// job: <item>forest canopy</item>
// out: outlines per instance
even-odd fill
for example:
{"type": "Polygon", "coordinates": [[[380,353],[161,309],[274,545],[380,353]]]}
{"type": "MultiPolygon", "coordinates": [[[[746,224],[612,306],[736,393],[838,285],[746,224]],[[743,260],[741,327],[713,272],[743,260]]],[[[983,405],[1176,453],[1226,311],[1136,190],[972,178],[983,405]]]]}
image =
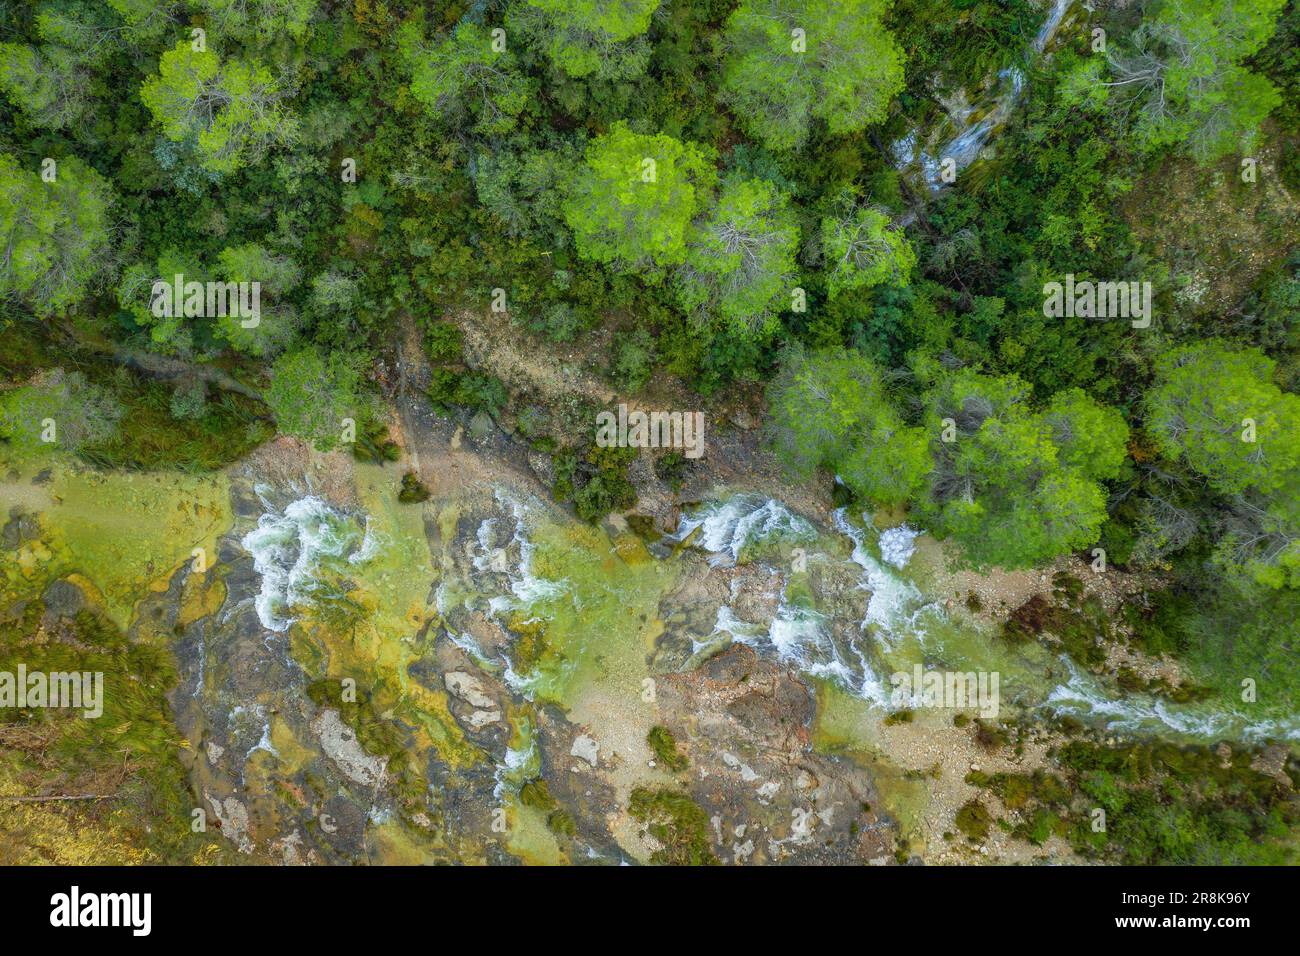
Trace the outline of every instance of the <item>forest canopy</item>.
{"type": "Polygon", "coordinates": [[[123,453],[142,391],[94,362],[168,371],[166,408],[178,435],[199,428],[218,451],[184,459],[215,463],[278,430],[324,449],[381,436],[385,375],[412,329],[429,365],[428,399],[437,411],[508,427],[555,458],[553,492],[593,521],[636,500],[622,459],[593,451],[591,429],[552,415],[475,356],[459,315],[503,316],[547,357],[562,347],[586,354],[618,395],[673,394],[718,410],[747,402],[766,417],[766,445],[793,477],[843,488],[861,509],[900,509],[974,567],[1029,568],[1100,550],[1114,566],[1157,575],[1191,635],[1235,602],[1258,606],[1262,635],[1287,626],[1284,596],[1300,588],[1300,256],[1295,247],[1300,169],[1300,14],[1294,0],[1163,0],[1091,6],[1011,0],[688,0],[425,2],[410,0],[35,0],[0,12],[0,327],[10,350],[0,401],[0,442],[39,451],[40,421],[83,409],[64,446],[112,464],[160,463],[167,451],[123,453]],[[257,314],[160,308],[158,286],[176,276],[236,294],[256,284],[257,314]],[[1051,285],[1096,291],[1101,312],[1043,309],[1051,285]],[[259,409],[234,437],[226,417],[236,396],[259,409]],[[1133,292],[1149,321],[1106,312],[1133,292]]]}

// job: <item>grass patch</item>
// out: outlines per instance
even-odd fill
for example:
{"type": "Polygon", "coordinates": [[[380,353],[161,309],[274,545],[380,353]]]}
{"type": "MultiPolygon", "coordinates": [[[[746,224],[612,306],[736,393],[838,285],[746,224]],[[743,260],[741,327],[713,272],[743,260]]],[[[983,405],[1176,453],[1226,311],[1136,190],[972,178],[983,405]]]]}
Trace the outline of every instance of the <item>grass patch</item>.
{"type": "Polygon", "coordinates": [[[685,770],[689,763],[688,758],[679,751],[677,743],[668,728],[661,725],[657,725],[651,729],[646,738],[648,744],[654,754],[657,764],[673,772],[679,772],[685,770]]]}
{"type": "Polygon", "coordinates": [[[710,846],[708,835],[709,822],[706,812],[687,795],[664,789],[652,790],[637,787],[631,794],[629,812],[636,819],[646,824],[646,831],[664,846],[652,855],[652,862],[669,865],[718,865],[719,861],[710,846]]]}

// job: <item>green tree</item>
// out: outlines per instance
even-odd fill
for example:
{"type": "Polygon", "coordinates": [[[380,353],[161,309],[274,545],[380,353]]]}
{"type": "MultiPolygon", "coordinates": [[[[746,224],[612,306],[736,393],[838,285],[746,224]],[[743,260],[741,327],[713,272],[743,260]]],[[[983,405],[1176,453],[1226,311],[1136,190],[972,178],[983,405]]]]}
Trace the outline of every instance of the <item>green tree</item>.
{"type": "Polygon", "coordinates": [[[334,352],[327,359],[316,348],[309,346],[282,355],[274,364],[271,371],[271,383],[264,396],[275,417],[281,431],[309,442],[322,451],[332,450],[340,443],[347,417],[356,422],[362,421],[362,401],[359,395],[361,375],[349,356],[334,352]]]}
{"type": "Polygon", "coordinates": [[[714,208],[689,239],[686,261],[678,273],[679,298],[688,310],[715,310],[725,318],[751,327],[760,326],[787,300],[796,277],[795,257],[800,231],[787,197],[765,180],[728,179],[714,208]]]}
{"type": "Polygon", "coordinates": [[[485,150],[477,155],[472,169],[478,199],[498,220],[509,237],[532,236],[556,246],[568,245],[569,234],[563,219],[562,204],[566,187],[582,157],[582,151],[570,143],[558,143],[556,148],[513,151],[506,149],[485,150]]]}
{"type": "Polygon", "coordinates": [[[0,88],[8,99],[21,108],[35,126],[52,129],[62,129],[74,125],[81,119],[89,104],[90,75],[82,59],[73,51],[61,46],[47,44],[37,47],[19,43],[0,43],[0,88]]]}
{"type": "Polygon", "coordinates": [[[1181,460],[1208,479],[1215,489],[1228,495],[1251,488],[1269,494],[1289,483],[1300,464],[1300,397],[1281,391],[1272,381],[1275,363],[1256,348],[1237,349],[1216,340],[1176,348],[1157,361],[1155,383],[1145,397],[1147,429],[1164,455],[1172,460],[1181,460]]]}
{"type": "Polygon", "coordinates": [[[974,567],[993,565],[1008,568],[1034,566],[1094,543],[1106,518],[1106,495],[1098,481],[1115,477],[1122,463],[1129,430],[1118,413],[1100,407],[1077,389],[1057,396],[1044,412],[1034,412],[1029,404],[1029,387],[1015,376],[990,376],[970,369],[941,374],[927,394],[927,426],[934,463],[929,496],[917,510],[941,534],[950,535],[963,546],[965,557],[974,567]]]}
{"type": "Polygon", "coordinates": [[[621,272],[649,272],[685,262],[686,243],[691,222],[712,191],[717,175],[706,154],[698,147],[662,134],[650,135],[636,134],[621,122],[588,144],[585,165],[578,170],[575,182],[563,205],[564,218],[573,232],[579,255],[612,265],[621,272]]]}
{"type": "Polygon", "coordinates": [[[1137,141],[1147,149],[1184,142],[1198,162],[1210,162],[1232,151],[1250,149],[1263,119],[1281,103],[1281,96],[1267,79],[1241,65],[1261,49],[1272,35],[1286,0],[1166,0],[1152,19],[1144,21],[1134,33],[1131,44],[1114,46],[1104,59],[1087,60],[1066,85],[1067,100],[1110,105],[1132,122],[1137,141]]]}
{"type": "Polygon", "coordinates": [[[121,48],[120,38],[121,30],[117,16],[103,5],[85,0],[51,0],[38,6],[35,18],[36,33],[45,43],[59,46],[75,53],[81,63],[98,66],[121,48]]]}
{"type": "Polygon", "coordinates": [[[812,118],[822,119],[834,135],[852,133],[884,118],[892,98],[903,89],[904,52],[880,20],[888,8],[888,0],[743,0],[726,22],[721,97],[747,132],[771,149],[796,149],[806,141],[812,118]]]}
{"type": "MultiPolygon", "coordinates": [[[[1146,426],[1160,451],[1169,459],[1186,463],[1227,500],[1209,516],[1216,536],[1212,560],[1236,583],[1250,582],[1270,588],[1300,587],[1300,397],[1283,391],[1273,382],[1275,362],[1256,348],[1234,348],[1221,341],[1213,340],[1177,348],[1157,361],[1155,383],[1145,396],[1146,426]]],[[[1159,517],[1170,511],[1163,498],[1152,495],[1146,513],[1159,517]]],[[[1192,535],[1186,533],[1174,543],[1186,543],[1192,535]]]]}
{"type": "Polygon", "coordinates": [[[109,214],[114,198],[111,186],[92,169],[75,158],[61,159],[53,169],[53,182],[21,168],[12,156],[0,152],[0,239],[4,253],[0,263],[0,294],[25,300],[39,315],[63,314],[83,297],[95,276],[106,270],[106,255],[112,236],[109,214]]]}
{"type": "Polygon", "coordinates": [[[1231,582],[1239,587],[1246,581],[1270,589],[1288,588],[1300,589],[1300,471],[1292,471],[1286,477],[1286,481],[1273,495],[1260,495],[1252,492],[1233,497],[1219,520],[1219,536],[1212,555],[1214,563],[1224,570],[1231,582]]]}
{"type": "Polygon", "coordinates": [[[1125,442],[1128,432],[1123,416],[1119,410],[1098,404],[1081,389],[1075,388],[1060,392],[1053,396],[1043,414],[1051,439],[1056,447],[1058,460],[1065,466],[1076,469],[1092,481],[1114,477],[1120,470],[1126,456],[1125,442]]]}
{"type": "Polygon", "coordinates": [[[660,5],[660,0],[621,0],[612,3],[607,0],[526,0],[527,7],[541,16],[544,23],[529,28],[544,40],[547,54],[554,64],[570,76],[583,77],[591,74],[606,75],[629,72],[627,68],[628,53],[637,54],[640,50],[629,51],[622,47],[627,41],[637,39],[649,29],[651,18],[660,5]]]}
{"type": "Polygon", "coordinates": [[[159,351],[187,354],[191,351],[193,342],[192,331],[183,314],[183,309],[173,304],[171,316],[155,314],[153,291],[155,282],[173,283],[176,275],[181,275],[184,281],[206,281],[208,277],[203,269],[185,253],[172,247],[161,252],[153,265],[141,262],[134,263],[123,270],[116,289],[117,300],[120,308],[131,315],[137,326],[148,329],[155,348],[159,351]]]}
{"type": "Polygon", "coordinates": [[[266,67],[254,62],[231,58],[223,62],[213,50],[197,51],[185,39],[161,56],[158,75],[145,79],[140,96],[168,139],[193,146],[204,169],[223,175],[258,161],[272,145],[291,142],[296,132],[296,119],[285,109],[286,92],[266,67]]]}
{"type": "Polygon", "coordinates": [[[228,307],[226,315],[214,317],[218,334],[239,352],[260,357],[268,357],[278,354],[291,343],[299,328],[300,318],[295,308],[284,299],[301,281],[301,270],[290,257],[273,253],[255,242],[227,248],[218,255],[217,274],[228,283],[259,283],[259,314],[255,321],[228,307]]]}
{"type": "Polygon", "coordinates": [[[0,438],[24,452],[54,448],[71,451],[110,439],[115,433],[122,414],[122,407],[108,391],[85,380],[80,373],[54,368],[40,373],[33,383],[0,394],[0,438]]]}
{"type": "Polygon", "coordinates": [[[167,30],[179,25],[182,8],[180,3],[173,0],[107,0],[108,4],[124,21],[128,36],[134,40],[141,43],[158,39],[167,30]]]}
{"type": "Polygon", "coordinates": [[[837,215],[822,219],[822,250],[827,270],[828,294],[833,298],[844,291],[871,288],[886,282],[900,286],[907,285],[916,262],[916,255],[901,229],[896,228],[885,213],[877,209],[845,202],[837,215]]]}
{"type": "Polygon", "coordinates": [[[362,292],[358,281],[355,277],[331,268],[313,277],[311,284],[310,305],[316,315],[329,321],[349,320],[362,304],[362,292]]]}
{"type": "Polygon", "coordinates": [[[529,83],[517,69],[512,54],[495,48],[495,42],[486,29],[469,22],[462,22],[447,36],[430,44],[423,39],[421,23],[409,20],[399,31],[398,42],[412,76],[411,93],[431,114],[443,117],[456,126],[465,115],[471,118],[475,129],[484,134],[501,134],[511,131],[531,97],[529,83]]]}
{"type": "Polygon", "coordinates": [[[779,374],[769,390],[769,433],[779,459],[796,475],[804,478],[820,467],[839,475],[851,490],[877,505],[894,506],[904,504],[922,489],[931,466],[926,434],[923,429],[907,426],[887,398],[883,369],[857,352],[835,349],[808,354],[794,347],[785,354],[779,374]]]}
{"type": "Polygon", "coordinates": [[[317,7],[317,0],[197,0],[197,5],[207,13],[210,24],[223,34],[246,39],[258,38],[269,40],[286,35],[298,39],[304,36],[308,24],[317,7]]]}

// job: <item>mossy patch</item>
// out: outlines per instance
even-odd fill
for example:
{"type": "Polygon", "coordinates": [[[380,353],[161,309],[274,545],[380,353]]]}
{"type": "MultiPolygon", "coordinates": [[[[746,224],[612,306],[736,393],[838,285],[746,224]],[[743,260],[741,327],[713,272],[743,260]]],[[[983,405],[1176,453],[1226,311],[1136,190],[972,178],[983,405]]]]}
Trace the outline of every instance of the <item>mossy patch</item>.
{"type": "Polygon", "coordinates": [[[39,512],[41,539],[25,543],[16,563],[6,559],[0,567],[0,580],[6,601],[40,591],[49,581],[78,572],[95,585],[112,620],[123,629],[130,623],[136,603],[151,590],[164,590],[172,574],[185,562],[194,562],[197,548],[206,564],[214,562],[218,537],[231,525],[228,483],[223,473],[206,476],[172,473],[104,473],[66,463],[54,466],[45,488],[50,504],[39,512]],[[22,551],[30,555],[31,561],[24,561],[22,551]]]}
{"type": "Polygon", "coordinates": [[[968,840],[974,843],[982,843],[987,840],[992,819],[990,812],[978,799],[969,801],[960,808],[956,815],[955,824],[960,832],[966,836],[968,840]]]}
{"type": "Polygon", "coordinates": [[[629,812],[634,818],[645,824],[647,832],[663,846],[650,857],[654,863],[670,865],[718,865],[719,861],[712,849],[709,839],[709,823],[707,813],[686,794],[665,789],[653,790],[638,787],[631,792],[629,812]]]}
{"type": "Polygon", "coordinates": [[[661,725],[657,725],[649,731],[646,739],[655,757],[657,764],[673,772],[679,772],[685,770],[689,764],[688,758],[680,752],[676,740],[668,728],[661,725]]]}
{"type": "Polygon", "coordinates": [[[662,626],[657,614],[660,597],[675,584],[681,569],[676,564],[649,560],[627,560],[601,528],[575,523],[557,524],[542,520],[529,530],[533,542],[532,571],[539,578],[564,583],[563,591],[516,610],[507,624],[517,637],[511,654],[515,670],[524,675],[536,670],[535,692],[539,698],[572,708],[585,688],[598,683],[607,692],[625,694],[634,701],[642,693],[642,681],[650,675],[646,658],[647,634],[662,626]]]}
{"type": "Polygon", "coordinates": [[[1042,595],[1034,595],[1014,611],[1003,625],[1001,633],[1002,638],[1012,644],[1020,644],[1050,634],[1072,660],[1089,669],[1098,667],[1106,661],[1105,642],[1113,638],[1103,607],[1092,599],[1085,599],[1076,606],[1068,603],[1071,591],[1058,591],[1058,599],[1052,602],[1042,595]]]}
{"type": "Polygon", "coordinates": [[[420,510],[403,507],[391,494],[391,477],[379,466],[358,464],[355,468],[357,491],[367,517],[367,532],[377,543],[370,558],[349,565],[346,602],[334,602],[328,607],[308,609],[294,629],[294,655],[315,679],[353,679],[377,714],[391,714],[392,721],[414,729],[406,747],[414,755],[422,755],[431,749],[453,769],[465,769],[483,760],[482,752],[468,740],[451,714],[446,694],[414,680],[410,671],[430,650],[438,631],[429,625],[437,613],[428,602],[436,578],[420,510]]]}
{"type": "Polygon", "coordinates": [[[0,671],[16,672],[20,663],[30,672],[84,672],[102,675],[101,715],[60,708],[0,708],[0,796],[90,794],[106,799],[45,804],[0,802],[0,861],[7,863],[189,863],[225,858],[226,850],[209,834],[191,833],[190,812],[197,804],[178,756],[188,745],[173,725],[166,696],[177,680],[170,651],[156,642],[129,642],[120,627],[98,609],[85,608],[59,625],[65,639],[40,639],[37,627],[45,608],[36,599],[0,628],[0,671]]]}

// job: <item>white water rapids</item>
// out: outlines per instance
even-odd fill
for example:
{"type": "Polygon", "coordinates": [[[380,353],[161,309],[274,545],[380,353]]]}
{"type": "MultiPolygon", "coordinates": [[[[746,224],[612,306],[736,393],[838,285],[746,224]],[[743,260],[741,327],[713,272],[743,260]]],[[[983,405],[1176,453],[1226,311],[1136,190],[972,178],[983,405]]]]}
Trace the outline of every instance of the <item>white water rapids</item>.
{"type": "MultiPolygon", "coordinates": [[[[884,656],[906,646],[958,669],[979,669],[980,662],[963,658],[964,649],[945,643],[960,625],[910,579],[906,569],[920,531],[905,525],[880,532],[841,509],[834,513],[831,531],[846,538],[851,548],[848,559],[827,545],[827,533],[774,499],[736,493],[702,505],[683,518],[673,538],[703,552],[711,565],[728,567],[753,561],[778,573],[781,591],[770,595],[775,609],[763,623],[743,620],[727,602],[718,606],[712,633],[694,643],[698,658],[732,641],[748,644],[814,677],[832,680],[874,706],[890,707],[889,671],[884,656]],[[804,548],[807,562],[850,562],[857,587],[867,595],[862,620],[841,620],[785,593],[790,580],[780,546],[804,548]]],[[[357,520],[309,494],[280,509],[270,506],[241,541],[262,581],[255,603],[259,620],[269,631],[284,632],[294,623],[293,609],[320,599],[324,571],[345,572],[348,566],[366,561],[385,545],[357,520]]],[[[1003,689],[1037,687],[1028,703],[1054,713],[1074,715],[1122,732],[1181,736],[1200,739],[1300,739],[1300,717],[1257,719],[1223,705],[1177,703],[1144,694],[1122,695],[1061,657],[1067,677],[1053,686],[1026,663],[1013,665],[1020,673],[1002,673],[1003,689]]],[[[544,579],[533,571],[533,547],[526,532],[534,504],[497,492],[497,515],[480,522],[471,555],[476,593],[457,597],[494,617],[530,609],[572,589],[570,582],[544,579]]],[[[514,692],[531,698],[536,675],[515,673],[507,656],[489,662],[468,634],[456,633],[451,639],[501,671],[514,692]]],[[[965,646],[988,646],[995,638],[967,633],[965,646]]],[[[446,612],[444,587],[440,585],[437,599],[440,613],[446,612]]]]}

